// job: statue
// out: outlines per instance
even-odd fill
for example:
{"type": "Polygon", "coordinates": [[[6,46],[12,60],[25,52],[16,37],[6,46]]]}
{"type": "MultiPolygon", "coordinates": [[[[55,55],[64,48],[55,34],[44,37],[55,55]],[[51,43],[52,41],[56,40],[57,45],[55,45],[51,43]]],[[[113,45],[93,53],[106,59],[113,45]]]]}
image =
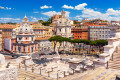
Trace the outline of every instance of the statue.
{"type": "Polygon", "coordinates": [[[5,64],[5,58],[3,54],[0,54],[0,65],[5,64]]]}
{"type": "Polygon", "coordinates": [[[6,68],[9,68],[10,64],[10,62],[8,62],[6,66],[6,68]]]}
{"type": "Polygon", "coordinates": [[[57,48],[56,46],[55,51],[57,55],[58,57],[59,55],[59,53],[57,48]]]}

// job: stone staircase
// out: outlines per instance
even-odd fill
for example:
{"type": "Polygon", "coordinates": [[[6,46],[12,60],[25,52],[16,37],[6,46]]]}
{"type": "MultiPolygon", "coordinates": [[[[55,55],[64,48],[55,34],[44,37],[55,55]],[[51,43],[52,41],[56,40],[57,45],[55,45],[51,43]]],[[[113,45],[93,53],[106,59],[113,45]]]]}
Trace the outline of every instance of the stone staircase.
{"type": "Polygon", "coordinates": [[[109,62],[109,66],[108,67],[112,69],[120,70],[120,53],[114,53],[113,60],[114,61],[110,60],[109,62]]]}

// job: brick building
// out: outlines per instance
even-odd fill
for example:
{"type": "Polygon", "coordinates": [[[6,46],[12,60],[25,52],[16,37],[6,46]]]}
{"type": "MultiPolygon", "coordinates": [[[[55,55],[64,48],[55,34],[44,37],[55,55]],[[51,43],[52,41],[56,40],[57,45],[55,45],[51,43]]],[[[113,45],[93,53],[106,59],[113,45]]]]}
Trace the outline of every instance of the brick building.
{"type": "Polygon", "coordinates": [[[84,28],[77,27],[73,28],[72,28],[71,32],[73,33],[74,39],[88,39],[88,28],[84,28]]]}

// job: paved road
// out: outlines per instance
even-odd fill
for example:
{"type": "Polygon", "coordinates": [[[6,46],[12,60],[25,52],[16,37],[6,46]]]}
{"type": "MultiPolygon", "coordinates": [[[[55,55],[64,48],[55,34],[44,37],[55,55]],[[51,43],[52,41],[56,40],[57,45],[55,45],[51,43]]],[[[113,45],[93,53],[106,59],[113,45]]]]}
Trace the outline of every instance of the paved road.
{"type": "Polygon", "coordinates": [[[49,55],[42,55],[39,57],[40,52],[41,53],[43,53],[47,54],[51,52],[50,50],[45,50],[47,51],[43,51],[32,54],[32,58],[35,63],[38,64],[42,64],[53,60],[49,59],[46,59],[44,60],[40,58],[48,58],[49,55]]]}
{"type": "Polygon", "coordinates": [[[57,79],[53,79],[49,77],[47,77],[40,75],[27,71],[23,71],[19,70],[18,72],[19,76],[18,74],[18,80],[55,80],[57,79]]]}

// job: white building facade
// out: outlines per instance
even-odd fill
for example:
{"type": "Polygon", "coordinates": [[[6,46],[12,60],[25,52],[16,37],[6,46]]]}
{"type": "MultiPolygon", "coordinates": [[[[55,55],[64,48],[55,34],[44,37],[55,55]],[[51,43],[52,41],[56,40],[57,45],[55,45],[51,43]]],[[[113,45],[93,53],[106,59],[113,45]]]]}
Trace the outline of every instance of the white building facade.
{"type": "Polygon", "coordinates": [[[89,26],[88,29],[88,34],[89,38],[88,36],[89,40],[97,40],[101,39],[106,40],[110,37],[110,27],[106,26],[102,25],[104,26],[98,25],[97,26],[95,25],[93,26],[89,26]]]}
{"type": "MultiPolygon", "coordinates": [[[[73,21],[68,19],[67,20],[66,13],[64,10],[61,12],[61,18],[58,19],[55,27],[55,35],[57,35],[68,38],[73,38],[73,36],[71,32],[71,28],[75,26],[73,26],[73,21]]],[[[62,42],[64,43],[61,45],[61,49],[63,49],[65,47],[67,51],[71,46],[71,44],[69,43],[62,42]]],[[[58,47],[57,46],[57,48],[58,48],[58,47]]]]}
{"type": "Polygon", "coordinates": [[[12,45],[12,51],[16,53],[22,53],[26,54],[30,53],[34,53],[38,51],[38,45],[39,44],[35,43],[35,36],[34,32],[32,28],[29,24],[29,21],[27,17],[25,16],[23,19],[23,21],[20,26],[19,29],[18,33],[16,37],[16,42],[13,42],[12,45]]]}

